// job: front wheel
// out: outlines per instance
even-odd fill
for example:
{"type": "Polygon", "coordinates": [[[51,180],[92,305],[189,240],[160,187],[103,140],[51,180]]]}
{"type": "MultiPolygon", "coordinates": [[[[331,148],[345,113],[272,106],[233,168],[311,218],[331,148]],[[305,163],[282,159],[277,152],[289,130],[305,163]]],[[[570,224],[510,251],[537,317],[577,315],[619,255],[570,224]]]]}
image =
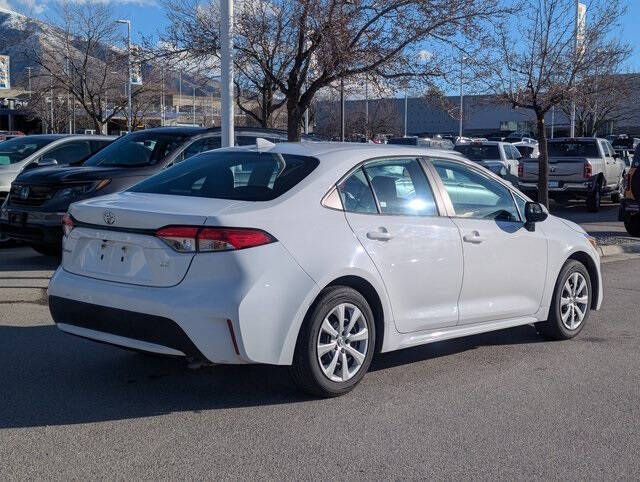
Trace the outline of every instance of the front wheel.
{"type": "Polygon", "coordinates": [[[311,308],[301,329],[296,346],[291,372],[293,379],[302,390],[315,396],[326,397],[334,397],[349,392],[362,380],[370,365],[375,347],[375,324],[373,314],[365,298],[358,292],[350,287],[334,286],[324,290],[311,308]]]}
{"type": "Polygon", "coordinates": [[[559,274],[552,299],[547,321],[537,323],[536,327],[539,333],[546,337],[557,340],[565,340],[575,337],[583,328],[589,317],[592,298],[592,287],[589,273],[583,264],[575,260],[569,260],[565,264],[559,274]]]}

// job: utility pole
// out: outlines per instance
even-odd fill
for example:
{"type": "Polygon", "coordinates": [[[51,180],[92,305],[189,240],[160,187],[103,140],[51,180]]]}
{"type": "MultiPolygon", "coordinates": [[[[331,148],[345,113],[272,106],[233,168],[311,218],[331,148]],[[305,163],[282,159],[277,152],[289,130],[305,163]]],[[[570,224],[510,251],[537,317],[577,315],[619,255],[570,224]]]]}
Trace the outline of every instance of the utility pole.
{"type": "Polygon", "coordinates": [[[165,69],[163,66],[162,71],[162,80],[161,101],[160,112],[161,122],[161,126],[164,127],[165,125],[165,69]]]}
{"type": "Polygon", "coordinates": [[[193,86],[192,107],[192,125],[195,126],[196,124],[195,102],[195,86],[193,86]]]}
{"type": "Polygon", "coordinates": [[[26,67],[26,68],[28,72],[28,83],[29,99],[31,99],[32,95],[31,73],[32,68],[33,67],[26,67]]]}
{"type": "Polygon", "coordinates": [[[234,16],[233,7],[233,0],[220,0],[221,6],[221,147],[230,147],[234,145],[234,107],[233,103],[234,85],[233,58],[233,20],[234,16]]]}
{"type": "Polygon", "coordinates": [[[132,72],[131,65],[131,24],[130,20],[117,20],[117,23],[123,24],[127,24],[127,53],[128,75],[127,84],[128,106],[128,112],[127,127],[129,134],[132,130],[132,109],[131,76],[132,72]]]}
{"type": "Polygon", "coordinates": [[[461,138],[463,134],[463,98],[464,94],[463,89],[463,65],[464,59],[461,51],[460,64],[460,92],[459,121],[459,137],[461,138]]]}
{"type": "Polygon", "coordinates": [[[407,133],[408,113],[408,92],[405,88],[404,108],[404,137],[407,137],[407,133]]]}
{"type": "Polygon", "coordinates": [[[365,137],[368,142],[369,139],[369,109],[368,86],[368,76],[365,76],[365,137]]]}
{"type": "Polygon", "coordinates": [[[176,107],[177,119],[178,124],[180,120],[180,109],[182,98],[182,72],[180,69],[179,74],[179,96],[178,103],[176,107]]]}
{"type": "Polygon", "coordinates": [[[340,81],[340,112],[341,134],[341,142],[345,142],[345,111],[344,88],[344,81],[342,78],[340,81]]]}
{"type": "Polygon", "coordinates": [[[551,139],[555,138],[554,137],[555,119],[555,106],[552,106],[551,113],[551,139]]]}

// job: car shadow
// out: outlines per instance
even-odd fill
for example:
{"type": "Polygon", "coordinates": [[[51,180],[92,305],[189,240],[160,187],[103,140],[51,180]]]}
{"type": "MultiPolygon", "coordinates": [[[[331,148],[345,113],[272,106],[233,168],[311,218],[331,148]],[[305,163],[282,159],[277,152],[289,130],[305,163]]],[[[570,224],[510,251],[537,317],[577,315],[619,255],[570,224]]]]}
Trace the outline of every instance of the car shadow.
{"type": "MultiPolygon", "coordinates": [[[[177,412],[209,410],[296,403],[313,400],[297,390],[290,378],[288,368],[263,365],[229,366],[208,366],[192,371],[183,359],[158,357],[140,354],[93,342],[61,333],[52,325],[26,327],[0,326],[0,394],[0,428],[10,428],[74,424],[155,416],[177,412]]],[[[459,353],[480,346],[539,342],[539,338],[532,327],[520,327],[502,331],[427,345],[379,355],[375,358],[371,372],[459,353]]]]}

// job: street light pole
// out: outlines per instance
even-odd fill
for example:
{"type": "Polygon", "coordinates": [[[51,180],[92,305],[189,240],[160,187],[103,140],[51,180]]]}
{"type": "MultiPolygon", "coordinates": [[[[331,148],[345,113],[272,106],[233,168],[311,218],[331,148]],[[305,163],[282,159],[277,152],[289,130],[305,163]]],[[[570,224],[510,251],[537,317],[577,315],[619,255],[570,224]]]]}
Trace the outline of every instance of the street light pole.
{"type": "Polygon", "coordinates": [[[132,132],[132,112],[131,73],[131,24],[130,20],[117,20],[117,23],[126,24],[127,26],[127,53],[128,75],[127,84],[128,106],[128,116],[127,124],[128,132],[132,132]]]}
{"type": "Polygon", "coordinates": [[[233,95],[234,91],[233,52],[233,20],[234,16],[233,7],[233,0],[221,0],[221,105],[221,147],[232,147],[234,144],[234,114],[233,95]]]}
{"type": "Polygon", "coordinates": [[[28,85],[29,95],[29,99],[31,99],[32,93],[31,74],[32,67],[26,67],[26,68],[28,72],[28,85]]]}
{"type": "Polygon", "coordinates": [[[345,111],[344,88],[344,81],[342,78],[340,81],[340,112],[341,134],[341,142],[345,142],[345,111]]]}
{"type": "Polygon", "coordinates": [[[179,95],[178,104],[176,108],[177,120],[178,124],[180,120],[180,109],[182,98],[182,73],[180,69],[179,74],[179,95]]]}
{"type": "Polygon", "coordinates": [[[196,124],[195,102],[195,86],[193,86],[192,107],[192,125],[195,126],[196,124]]]}
{"type": "Polygon", "coordinates": [[[460,64],[460,95],[459,118],[459,137],[461,138],[463,134],[463,94],[464,96],[463,87],[463,65],[464,59],[461,51],[460,64]]]}
{"type": "Polygon", "coordinates": [[[365,137],[368,142],[369,139],[369,108],[368,87],[368,76],[365,76],[365,137]]]}
{"type": "Polygon", "coordinates": [[[407,133],[408,113],[408,92],[405,88],[404,108],[404,137],[407,137],[407,133]]]}

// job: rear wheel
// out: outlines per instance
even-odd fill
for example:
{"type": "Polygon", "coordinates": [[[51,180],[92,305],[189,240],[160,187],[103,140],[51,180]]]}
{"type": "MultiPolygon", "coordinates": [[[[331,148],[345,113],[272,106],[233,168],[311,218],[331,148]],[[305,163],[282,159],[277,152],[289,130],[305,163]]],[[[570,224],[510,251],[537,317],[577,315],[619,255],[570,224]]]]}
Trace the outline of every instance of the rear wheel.
{"type": "Polygon", "coordinates": [[[375,325],[372,312],[365,298],[358,292],[351,288],[343,286],[333,286],[323,291],[308,313],[298,338],[291,371],[293,379],[302,390],[313,395],[323,397],[334,397],[349,392],[361,381],[370,366],[375,346],[375,325]]]}
{"type": "Polygon", "coordinates": [[[47,256],[54,257],[61,257],[61,245],[33,244],[30,244],[30,247],[40,254],[47,256]]]}
{"type": "Polygon", "coordinates": [[[592,298],[592,287],[589,273],[583,264],[575,260],[568,260],[561,270],[557,280],[549,312],[549,316],[547,321],[537,323],[536,327],[539,333],[546,337],[557,340],[565,340],[575,337],[582,329],[589,317],[592,298]]]}
{"type": "Polygon", "coordinates": [[[626,231],[632,236],[636,237],[640,237],[640,215],[636,214],[634,215],[628,214],[624,214],[624,223],[626,231]]]}
{"type": "Polygon", "coordinates": [[[601,200],[601,195],[599,186],[594,189],[594,190],[589,196],[586,201],[587,209],[590,212],[597,212],[600,210],[601,200]]]}

